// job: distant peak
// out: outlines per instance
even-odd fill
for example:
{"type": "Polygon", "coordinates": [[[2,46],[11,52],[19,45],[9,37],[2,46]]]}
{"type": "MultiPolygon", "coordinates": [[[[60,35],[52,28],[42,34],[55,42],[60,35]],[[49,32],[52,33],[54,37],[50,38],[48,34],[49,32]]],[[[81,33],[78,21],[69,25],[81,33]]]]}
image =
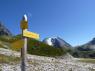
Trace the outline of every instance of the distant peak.
{"type": "Polygon", "coordinates": [[[48,38],[51,38],[56,39],[61,37],[55,36],[53,36],[48,38]]]}
{"type": "Polygon", "coordinates": [[[51,46],[60,47],[65,48],[66,46],[67,48],[72,46],[71,45],[61,38],[57,36],[53,36],[55,37],[50,37],[43,40],[43,42],[51,46]]]}
{"type": "Polygon", "coordinates": [[[95,40],[95,37],[92,39],[95,40]]]}
{"type": "Polygon", "coordinates": [[[0,22],[0,36],[4,36],[4,35],[8,36],[12,36],[11,32],[6,28],[2,22],[0,22]]]}

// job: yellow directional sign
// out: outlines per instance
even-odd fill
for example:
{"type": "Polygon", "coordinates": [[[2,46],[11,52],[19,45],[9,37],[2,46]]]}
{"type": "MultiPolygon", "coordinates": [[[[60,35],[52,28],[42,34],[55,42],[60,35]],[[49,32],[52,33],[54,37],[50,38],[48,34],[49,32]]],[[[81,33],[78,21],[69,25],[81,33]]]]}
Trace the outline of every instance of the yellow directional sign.
{"type": "Polygon", "coordinates": [[[28,22],[26,21],[21,21],[20,28],[23,29],[27,29],[28,27],[28,22]]]}
{"type": "Polygon", "coordinates": [[[22,20],[21,21],[20,27],[22,30],[27,29],[28,29],[28,22],[27,17],[28,16],[24,15],[22,20]]]}
{"type": "MultiPolygon", "coordinates": [[[[17,47],[22,47],[21,50],[21,71],[26,71],[26,68],[27,64],[26,66],[27,62],[27,44],[28,42],[26,37],[37,39],[39,39],[39,34],[34,33],[29,31],[27,31],[28,27],[28,22],[27,15],[25,14],[22,19],[20,25],[20,26],[22,30],[22,36],[24,36],[24,40],[23,38],[24,42],[20,45],[25,45],[23,46],[18,45],[17,47]]],[[[15,43],[12,45],[17,45],[17,43],[15,43]]]]}
{"type": "Polygon", "coordinates": [[[23,36],[36,39],[39,39],[39,34],[34,33],[26,30],[23,30],[23,36]]]}

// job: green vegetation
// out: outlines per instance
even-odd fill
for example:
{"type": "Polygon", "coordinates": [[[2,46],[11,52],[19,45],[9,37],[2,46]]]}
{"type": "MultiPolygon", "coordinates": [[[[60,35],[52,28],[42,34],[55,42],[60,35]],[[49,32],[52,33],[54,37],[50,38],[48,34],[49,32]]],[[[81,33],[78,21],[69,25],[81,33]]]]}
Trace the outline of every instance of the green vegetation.
{"type": "MultiPolygon", "coordinates": [[[[83,50],[83,52],[80,48],[80,50],[77,48],[70,48],[72,49],[68,48],[63,48],[65,49],[50,46],[41,42],[41,41],[36,40],[28,38],[28,53],[31,54],[35,55],[48,56],[60,56],[66,53],[67,52],[69,52],[72,56],[80,58],[95,58],[95,51],[93,50],[83,50]]],[[[4,36],[0,36],[0,47],[6,48],[10,47],[8,48],[10,49],[18,51],[20,51],[20,50],[23,46],[24,43],[21,35],[17,35],[12,37],[4,36]],[[7,45],[8,47],[6,47],[7,45]]]]}
{"type": "Polygon", "coordinates": [[[0,41],[6,42],[9,43],[16,42],[14,41],[18,40],[22,38],[21,35],[19,35],[11,37],[7,36],[0,36],[0,41]]]}
{"type": "Polygon", "coordinates": [[[28,40],[28,45],[29,43],[28,47],[28,51],[30,54],[34,54],[44,56],[58,56],[62,55],[66,53],[66,52],[65,48],[64,51],[62,48],[58,48],[50,46],[36,40],[32,39],[33,40],[29,39],[28,40]]]}
{"type": "MultiPolygon", "coordinates": [[[[44,56],[60,56],[66,53],[68,50],[64,48],[64,49],[50,46],[41,42],[41,41],[36,40],[28,38],[28,53],[30,54],[44,56]]],[[[9,49],[16,50],[16,51],[20,51],[20,50],[23,46],[24,43],[22,38],[21,35],[19,35],[12,37],[8,38],[7,36],[7,38],[3,37],[0,37],[0,40],[3,42],[7,42],[9,45],[8,44],[9,48],[9,49]]]]}
{"type": "Polygon", "coordinates": [[[69,71],[72,71],[72,69],[71,67],[69,71]]]}
{"type": "Polygon", "coordinates": [[[21,58],[11,56],[7,56],[0,54],[0,63],[6,63],[10,64],[15,63],[19,63],[20,59],[21,58]]]}
{"type": "Polygon", "coordinates": [[[70,52],[71,55],[78,58],[95,58],[95,50],[80,50],[77,48],[73,48],[70,52]]]}
{"type": "Polygon", "coordinates": [[[86,58],[82,58],[78,61],[89,63],[95,63],[95,59],[86,58]]]}

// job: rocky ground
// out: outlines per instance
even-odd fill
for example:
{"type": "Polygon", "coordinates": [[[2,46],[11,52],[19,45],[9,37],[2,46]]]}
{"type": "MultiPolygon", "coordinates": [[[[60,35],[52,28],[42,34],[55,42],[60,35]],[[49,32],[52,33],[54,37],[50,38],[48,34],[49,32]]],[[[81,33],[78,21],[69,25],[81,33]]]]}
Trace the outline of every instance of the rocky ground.
{"type": "MultiPolygon", "coordinates": [[[[63,56],[54,58],[52,57],[43,57],[43,56],[29,55],[28,53],[27,58],[28,62],[26,68],[27,70],[25,71],[95,71],[95,65],[90,63],[84,63],[77,61],[80,59],[74,58],[68,54],[67,54],[63,56]]],[[[20,66],[21,66],[20,63],[21,62],[17,63],[10,63],[12,64],[5,63],[1,63],[0,66],[0,71],[21,71],[20,66]]],[[[18,52],[6,49],[0,48],[0,54],[6,55],[9,56],[20,57],[20,53],[18,52]]]]}

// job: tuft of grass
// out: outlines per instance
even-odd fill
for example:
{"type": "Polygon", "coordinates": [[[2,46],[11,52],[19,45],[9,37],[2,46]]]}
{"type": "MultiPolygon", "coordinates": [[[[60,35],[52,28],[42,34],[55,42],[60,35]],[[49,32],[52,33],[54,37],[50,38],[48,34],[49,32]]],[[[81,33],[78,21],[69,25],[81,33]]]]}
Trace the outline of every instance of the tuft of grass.
{"type": "Polygon", "coordinates": [[[0,54],[0,63],[5,63],[10,64],[14,63],[12,64],[16,63],[19,63],[20,62],[20,58],[19,57],[7,56],[0,54]]]}
{"type": "Polygon", "coordinates": [[[72,68],[70,68],[69,71],[72,71],[72,68]]]}
{"type": "Polygon", "coordinates": [[[95,63],[95,59],[86,58],[82,58],[78,61],[82,62],[91,63],[95,63]]]}

